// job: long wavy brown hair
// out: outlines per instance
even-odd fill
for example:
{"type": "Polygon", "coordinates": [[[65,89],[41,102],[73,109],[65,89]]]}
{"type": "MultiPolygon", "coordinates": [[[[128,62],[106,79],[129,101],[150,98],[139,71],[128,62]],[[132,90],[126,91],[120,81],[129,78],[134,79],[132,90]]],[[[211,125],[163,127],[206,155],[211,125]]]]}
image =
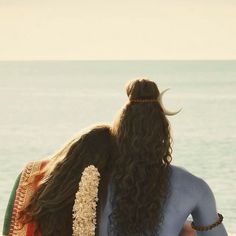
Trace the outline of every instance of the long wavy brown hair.
{"type": "Polygon", "coordinates": [[[32,222],[36,222],[36,228],[35,235],[38,235],[39,231],[43,236],[67,236],[72,235],[72,210],[74,203],[76,194],[83,171],[87,166],[92,165],[96,166],[100,174],[100,179],[98,195],[99,200],[97,207],[97,222],[96,235],[98,235],[99,220],[101,209],[106,201],[107,195],[107,188],[110,177],[112,160],[112,155],[115,142],[111,133],[111,129],[109,125],[96,125],[95,127],[91,127],[88,131],[81,133],[69,142],[59,151],[51,157],[50,161],[43,172],[45,177],[41,182],[42,182],[32,197],[26,208],[20,212],[20,221],[24,224],[32,222]]]}
{"type": "Polygon", "coordinates": [[[136,79],[126,84],[126,92],[129,100],[119,113],[113,124],[113,133],[115,137],[119,152],[112,174],[112,182],[114,186],[113,196],[111,201],[112,205],[112,212],[109,217],[110,222],[109,231],[109,235],[132,236],[146,235],[151,236],[158,235],[161,224],[164,218],[164,205],[169,193],[170,163],[172,159],[171,155],[172,151],[172,139],[170,133],[170,125],[164,113],[162,108],[158,102],[133,102],[130,100],[145,99],[157,99],[160,93],[158,88],[155,82],[145,79],[136,79]]]}

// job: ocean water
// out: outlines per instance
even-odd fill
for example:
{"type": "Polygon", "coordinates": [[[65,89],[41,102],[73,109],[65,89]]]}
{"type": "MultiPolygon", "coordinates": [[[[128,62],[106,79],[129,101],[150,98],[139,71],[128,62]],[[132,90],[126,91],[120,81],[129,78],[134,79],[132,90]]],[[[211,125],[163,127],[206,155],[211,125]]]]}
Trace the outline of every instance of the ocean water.
{"type": "Polygon", "coordinates": [[[164,104],[169,110],[183,109],[178,115],[168,118],[172,126],[173,146],[173,164],[182,166],[194,174],[206,180],[215,195],[217,210],[225,216],[223,222],[230,235],[236,235],[236,112],[236,61],[23,61],[7,62],[1,60],[0,65],[0,201],[0,218],[1,226],[10,192],[17,175],[28,161],[41,159],[52,153],[57,149],[77,132],[91,124],[104,122],[108,123],[112,121],[117,112],[127,100],[124,87],[126,82],[137,77],[144,76],[155,81],[161,90],[171,88],[164,96],[164,104]]]}

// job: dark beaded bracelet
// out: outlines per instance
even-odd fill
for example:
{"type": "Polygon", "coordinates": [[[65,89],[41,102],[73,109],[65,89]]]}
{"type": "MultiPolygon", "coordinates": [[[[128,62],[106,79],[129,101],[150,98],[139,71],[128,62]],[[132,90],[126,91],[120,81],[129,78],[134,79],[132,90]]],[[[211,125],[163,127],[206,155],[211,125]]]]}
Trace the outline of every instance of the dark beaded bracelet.
{"type": "Polygon", "coordinates": [[[210,230],[220,224],[223,220],[223,215],[219,213],[218,212],[219,219],[214,223],[210,225],[206,226],[196,226],[193,221],[191,224],[192,228],[198,231],[205,231],[210,230]]]}

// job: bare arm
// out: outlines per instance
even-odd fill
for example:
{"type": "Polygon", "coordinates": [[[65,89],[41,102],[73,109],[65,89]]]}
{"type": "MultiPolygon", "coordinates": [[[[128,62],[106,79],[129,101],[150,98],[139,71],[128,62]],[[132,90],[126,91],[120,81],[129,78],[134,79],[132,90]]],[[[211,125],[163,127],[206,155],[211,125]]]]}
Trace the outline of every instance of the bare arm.
{"type": "MultiPolygon", "coordinates": [[[[191,214],[193,218],[195,225],[200,226],[207,226],[212,224],[216,222],[219,218],[217,213],[215,197],[211,189],[207,183],[202,179],[200,179],[200,185],[201,183],[200,189],[202,190],[202,194],[196,206],[192,212],[191,214]]],[[[228,235],[223,224],[224,223],[222,223],[210,230],[204,231],[195,231],[197,232],[197,236],[228,236],[228,235]]],[[[220,213],[224,216],[223,213],[219,212],[220,213]]]]}

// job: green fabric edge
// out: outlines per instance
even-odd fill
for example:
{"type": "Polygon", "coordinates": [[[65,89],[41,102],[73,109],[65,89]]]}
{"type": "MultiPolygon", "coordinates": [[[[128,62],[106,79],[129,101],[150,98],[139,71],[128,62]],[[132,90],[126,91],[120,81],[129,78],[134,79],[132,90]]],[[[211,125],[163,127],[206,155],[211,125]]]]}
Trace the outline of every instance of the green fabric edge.
{"type": "Polygon", "coordinates": [[[3,226],[3,230],[2,234],[4,235],[8,235],[9,233],[10,226],[12,213],[14,204],[14,202],[16,195],[16,191],[19,184],[20,178],[22,173],[20,173],[17,178],[14,185],[12,190],[10,196],[6,210],[4,220],[3,226]]]}

